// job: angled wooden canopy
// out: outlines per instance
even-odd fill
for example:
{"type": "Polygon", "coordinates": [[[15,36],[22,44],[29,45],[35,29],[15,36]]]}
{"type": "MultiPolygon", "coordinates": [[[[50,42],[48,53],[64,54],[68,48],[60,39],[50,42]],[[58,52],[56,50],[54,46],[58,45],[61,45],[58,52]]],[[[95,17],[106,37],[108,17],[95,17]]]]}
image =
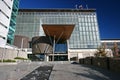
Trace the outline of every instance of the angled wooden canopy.
{"type": "Polygon", "coordinates": [[[60,23],[60,25],[56,24],[51,25],[50,23],[50,25],[46,24],[43,24],[42,26],[44,31],[46,35],[46,36],[55,37],[55,40],[60,40],[64,41],[70,38],[70,37],[75,25],[73,24],[68,25],[64,24],[61,25],[60,23]]]}

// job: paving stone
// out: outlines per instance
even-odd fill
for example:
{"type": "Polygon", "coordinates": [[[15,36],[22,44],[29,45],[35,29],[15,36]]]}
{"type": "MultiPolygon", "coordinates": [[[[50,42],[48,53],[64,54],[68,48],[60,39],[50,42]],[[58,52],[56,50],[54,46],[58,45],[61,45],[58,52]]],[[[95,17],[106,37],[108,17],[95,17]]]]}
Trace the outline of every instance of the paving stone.
{"type": "Polygon", "coordinates": [[[34,70],[30,73],[21,79],[19,80],[49,80],[49,77],[52,70],[53,66],[42,66],[38,67],[38,68],[34,70]]]}
{"type": "Polygon", "coordinates": [[[50,76],[49,80],[120,80],[120,74],[111,72],[107,70],[99,68],[98,68],[91,66],[76,64],[55,64],[52,72],[50,76]]]}
{"type": "Polygon", "coordinates": [[[103,69],[88,65],[75,64],[68,62],[34,62],[26,63],[25,62],[21,63],[12,65],[0,65],[0,80],[18,80],[22,79],[26,80],[120,80],[120,74],[118,73],[111,72],[107,70],[103,69]],[[29,76],[28,77],[30,78],[28,79],[29,78],[24,79],[25,77],[25,76],[29,75],[30,73],[32,74],[29,76]],[[31,75],[32,75],[34,76],[30,77],[31,75]],[[30,72],[34,72],[32,73],[30,72]]]}

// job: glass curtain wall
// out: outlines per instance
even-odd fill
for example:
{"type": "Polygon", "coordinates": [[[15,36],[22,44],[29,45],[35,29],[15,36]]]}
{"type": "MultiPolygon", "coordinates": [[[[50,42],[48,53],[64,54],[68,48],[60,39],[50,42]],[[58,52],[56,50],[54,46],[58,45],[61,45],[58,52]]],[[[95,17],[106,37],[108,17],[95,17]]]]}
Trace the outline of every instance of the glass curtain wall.
{"type": "Polygon", "coordinates": [[[16,34],[20,35],[29,36],[27,37],[31,38],[35,36],[44,36],[44,32],[42,28],[42,24],[60,24],[58,25],[63,24],[75,24],[75,27],[72,34],[71,35],[70,39],[69,40],[69,48],[72,49],[79,49],[83,48],[85,49],[90,48],[88,49],[93,48],[97,48],[100,44],[99,32],[98,25],[97,21],[96,12],[19,12],[19,16],[17,18],[17,25],[16,34]]]}

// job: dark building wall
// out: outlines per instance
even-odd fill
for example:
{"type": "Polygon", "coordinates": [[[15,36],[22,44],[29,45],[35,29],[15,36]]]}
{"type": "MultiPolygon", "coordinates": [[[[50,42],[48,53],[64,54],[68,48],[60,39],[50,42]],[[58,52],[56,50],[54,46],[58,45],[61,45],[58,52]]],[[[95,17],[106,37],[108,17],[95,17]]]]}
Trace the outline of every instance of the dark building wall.
{"type": "Polygon", "coordinates": [[[42,37],[38,36],[37,37],[33,37],[32,40],[32,52],[33,54],[38,53],[52,53],[53,47],[52,49],[52,45],[50,41],[49,37],[41,36],[42,37]]]}
{"type": "Polygon", "coordinates": [[[15,35],[14,41],[14,45],[18,47],[19,48],[29,48],[29,38],[25,36],[17,35],[15,35]]]}

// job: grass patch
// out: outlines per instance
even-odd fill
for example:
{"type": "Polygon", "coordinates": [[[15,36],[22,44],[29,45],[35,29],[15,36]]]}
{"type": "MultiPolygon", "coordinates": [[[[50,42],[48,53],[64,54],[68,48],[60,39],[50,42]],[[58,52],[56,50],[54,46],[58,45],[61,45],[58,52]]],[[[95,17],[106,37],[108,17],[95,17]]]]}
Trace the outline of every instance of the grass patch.
{"type": "Polygon", "coordinates": [[[19,57],[15,57],[14,59],[25,60],[29,60],[27,58],[19,57]]]}
{"type": "MultiPolygon", "coordinates": [[[[17,62],[15,60],[7,59],[5,60],[4,58],[3,62],[17,62]]],[[[3,61],[1,60],[0,60],[1,63],[3,61]]]]}

